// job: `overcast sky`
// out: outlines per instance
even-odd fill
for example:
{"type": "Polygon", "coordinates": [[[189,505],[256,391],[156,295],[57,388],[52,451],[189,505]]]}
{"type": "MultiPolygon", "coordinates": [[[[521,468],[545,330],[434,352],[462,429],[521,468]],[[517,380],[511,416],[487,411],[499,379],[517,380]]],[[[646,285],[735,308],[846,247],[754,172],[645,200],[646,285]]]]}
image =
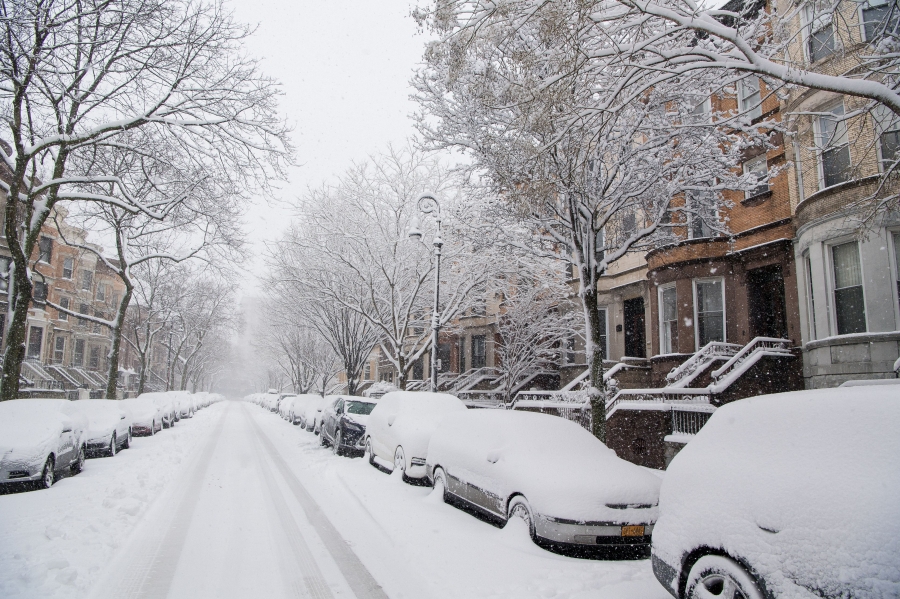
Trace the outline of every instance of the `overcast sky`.
{"type": "Polygon", "coordinates": [[[262,59],[262,71],[283,83],[282,112],[294,127],[293,140],[296,147],[299,166],[291,171],[289,181],[275,199],[282,203],[269,206],[261,199],[248,216],[248,233],[257,266],[266,239],[275,239],[288,223],[291,213],[286,203],[301,195],[308,186],[316,186],[345,170],[350,164],[382,149],[389,143],[401,143],[414,133],[409,116],[416,107],[408,98],[410,91],[408,83],[413,69],[420,59],[425,41],[409,14],[414,4],[406,0],[334,0],[330,1],[286,0],[227,0],[238,20],[256,26],[256,32],[248,42],[248,52],[262,59]]]}

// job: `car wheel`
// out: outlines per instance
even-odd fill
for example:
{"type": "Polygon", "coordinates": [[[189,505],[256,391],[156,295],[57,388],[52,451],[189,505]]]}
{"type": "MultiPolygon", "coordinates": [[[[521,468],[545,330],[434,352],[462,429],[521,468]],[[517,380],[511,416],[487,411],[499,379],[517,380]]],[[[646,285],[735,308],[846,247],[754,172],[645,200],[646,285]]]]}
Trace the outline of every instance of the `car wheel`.
{"type": "Polygon", "coordinates": [[[41,478],[38,484],[39,488],[48,489],[55,483],[55,474],[54,470],[55,462],[52,455],[47,458],[45,463],[41,478]]]}
{"type": "Polygon", "coordinates": [[[79,450],[78,455],[75,461],[71,464],[70,468],[71,472],[75,473],[79,473],[83,471],[85,462],[85,447],[82,445],[79,450]]]}
{"type": "Polygon", "coordinates": [[[132,433],[130,427],[129,429],[126,438],[122,445],[123,449],[128,449],[130,448],[132,433]]]}
{"type": "Polygon", "coordinates": [[[150,436],[154,436],[156,432],[156,423],[154,419],[151,424],[151,427],[150,436]]]}
{"type": "Polygon", "coordinates": [[[405,474],[406,466],[405,454],[402,446],[398,446],[395,450],[394,461],[394,466],[393,471],[399,471],[405,474]]]}
{"type": "Polygon", "coordinates": [[[740,564],[729,558],[717,555],[704,555],[692,567],[688,576],[685,595],[686,599],[712,599],[716,598],[731,599],[764,599],[763,595],[754,579],[740,564]]]}
{"type": "Polygon", "coordinates": [[[108,451],[110,457],[115,456],[117,451],[117,441],[116,434],[114,431],[111,437],[110,445],[108,451]]]}
{"type": "Polygon", "coordinates": [[[434,470],[432,477],[433,481],[433,488],[436,489],[440,486],[442,490],[442,501],[447,502],[449,494],[446,474],[442,468],[439,467],[434,470]]]}
{"type": "Polygon", "coordinates": [[[342,439],[342,433],[340,429],[338,429],[335,436],[332,446],[332,450],[335,455],[339,456],[343,455],[343,451],[341,447],[342,439]]]}
{"type": "Polygon", "coordinates": [[[534,520],[530,506],[525,498],[521,496],[516,496],[510,501],[508,509],[508,517],[507,522],[514,518],[520,518],[528,525],[529,533],[532,539],[536,538],[534,520]]]}
{"type": "Polygon", "coordinates": [[[319,440],[321,446],[325,447],[329,446],[325,436],[324,431],[321,431],[319,440]]]}
{"type": "Polygon", "coordinates": [[[368,456],[368,461],[371,466],[377,467],[374,457],[375,457],[372,448],[371,441],[367,437],[365,445],[365,452],[368,456]]]}

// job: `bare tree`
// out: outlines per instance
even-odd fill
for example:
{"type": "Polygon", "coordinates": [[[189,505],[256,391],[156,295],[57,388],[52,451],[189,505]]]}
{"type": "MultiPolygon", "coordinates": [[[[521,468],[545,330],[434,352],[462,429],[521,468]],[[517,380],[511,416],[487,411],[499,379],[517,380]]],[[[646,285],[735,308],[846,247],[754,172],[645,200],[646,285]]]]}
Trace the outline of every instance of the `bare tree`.
{"type": "Polygon", "coordinates": [[[0,113],[10,129],[1,138],[8,151],[0,151],[0,158],[12,174],[11,183],[0,183],[6,193],[5,232],[12,258],[9,276],[13,289],[7,328],[0,399],[12,399],[18,395],[19,374],[24,354],[25,327],[32,290],[28,263],[45,222],[58,202],[100,203],[159,220],[167,218],[169,207],[200,181],[223,177],[217,184],[239,190],[266,188],[272,176],[281,176],[283,163],[291,158],[286,128],[275,112],[277,89],[273,81],[259,75],[256,64],[240,52],[240,44],[250,30],[235,23],[219,3],[197,3],[188,1],[92,0],[71,3],[60,0],[28,0],[0,3],[2,35],[0,70],[0,113]],[[192,180],[184,177],[185,170],[161,171],[160,178],[174,172],[178,176],[150,180],[160,196],[136,196],[127,181],[96,167],[94,153],[113,148],[154,161],[179,156],[189,158],[190,170],[204,174],[192,180]]]}

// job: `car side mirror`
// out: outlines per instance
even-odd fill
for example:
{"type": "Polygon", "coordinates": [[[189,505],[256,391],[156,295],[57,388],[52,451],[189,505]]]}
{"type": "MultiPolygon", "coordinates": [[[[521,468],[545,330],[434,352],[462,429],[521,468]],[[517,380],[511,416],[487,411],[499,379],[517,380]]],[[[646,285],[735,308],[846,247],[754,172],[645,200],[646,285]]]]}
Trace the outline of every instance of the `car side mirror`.
{"type": "Polygon", "coordinates": [[[72,429],[70,428],[64,428],[62,432],[65,433],[71,433],[72,431],[72,429]]]}
{"type": "Polygon", "coordinates": [[[393,414],[388,417],[387,422],[388,426],[392,426],[394,423],[396,418],[396,414],[393,414]]]}
{"type": "Polygon", "coordinates": [[[127,417],[124,414],[120,416],[120,419],[123,420],[127,417]]]}
{"type": "Polygon", "coordinates": [[[495,463],[499,460],[500,456],[500,452],[496,450],[491,450],[493,451],[489,451],[486,457],[487,461],[491,463],[495,463]]]}

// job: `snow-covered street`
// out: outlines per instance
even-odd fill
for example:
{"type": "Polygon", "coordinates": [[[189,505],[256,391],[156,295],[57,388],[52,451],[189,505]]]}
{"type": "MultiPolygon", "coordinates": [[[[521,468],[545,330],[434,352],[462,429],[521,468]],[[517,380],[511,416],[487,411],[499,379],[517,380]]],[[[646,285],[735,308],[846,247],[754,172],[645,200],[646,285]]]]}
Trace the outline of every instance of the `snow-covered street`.
{"type": "Polygon", "coordinates": [[[273,597],[442,598],[471,597],[664,599],[669,596],[652,575],[649,561],[610,562],[573,559],[546,552],[532,543],[523,524],[499,529],[442,502],[429,488],[412,486],[357,459],[339,458],[319,445],[319,438],[252,404],[231,401],[217,404],[156,437],[136,439],[133,448],[112,459],[90,460],[83,474],[62,480],[50,490],[0,495],[0,597],[273,597]]]}

